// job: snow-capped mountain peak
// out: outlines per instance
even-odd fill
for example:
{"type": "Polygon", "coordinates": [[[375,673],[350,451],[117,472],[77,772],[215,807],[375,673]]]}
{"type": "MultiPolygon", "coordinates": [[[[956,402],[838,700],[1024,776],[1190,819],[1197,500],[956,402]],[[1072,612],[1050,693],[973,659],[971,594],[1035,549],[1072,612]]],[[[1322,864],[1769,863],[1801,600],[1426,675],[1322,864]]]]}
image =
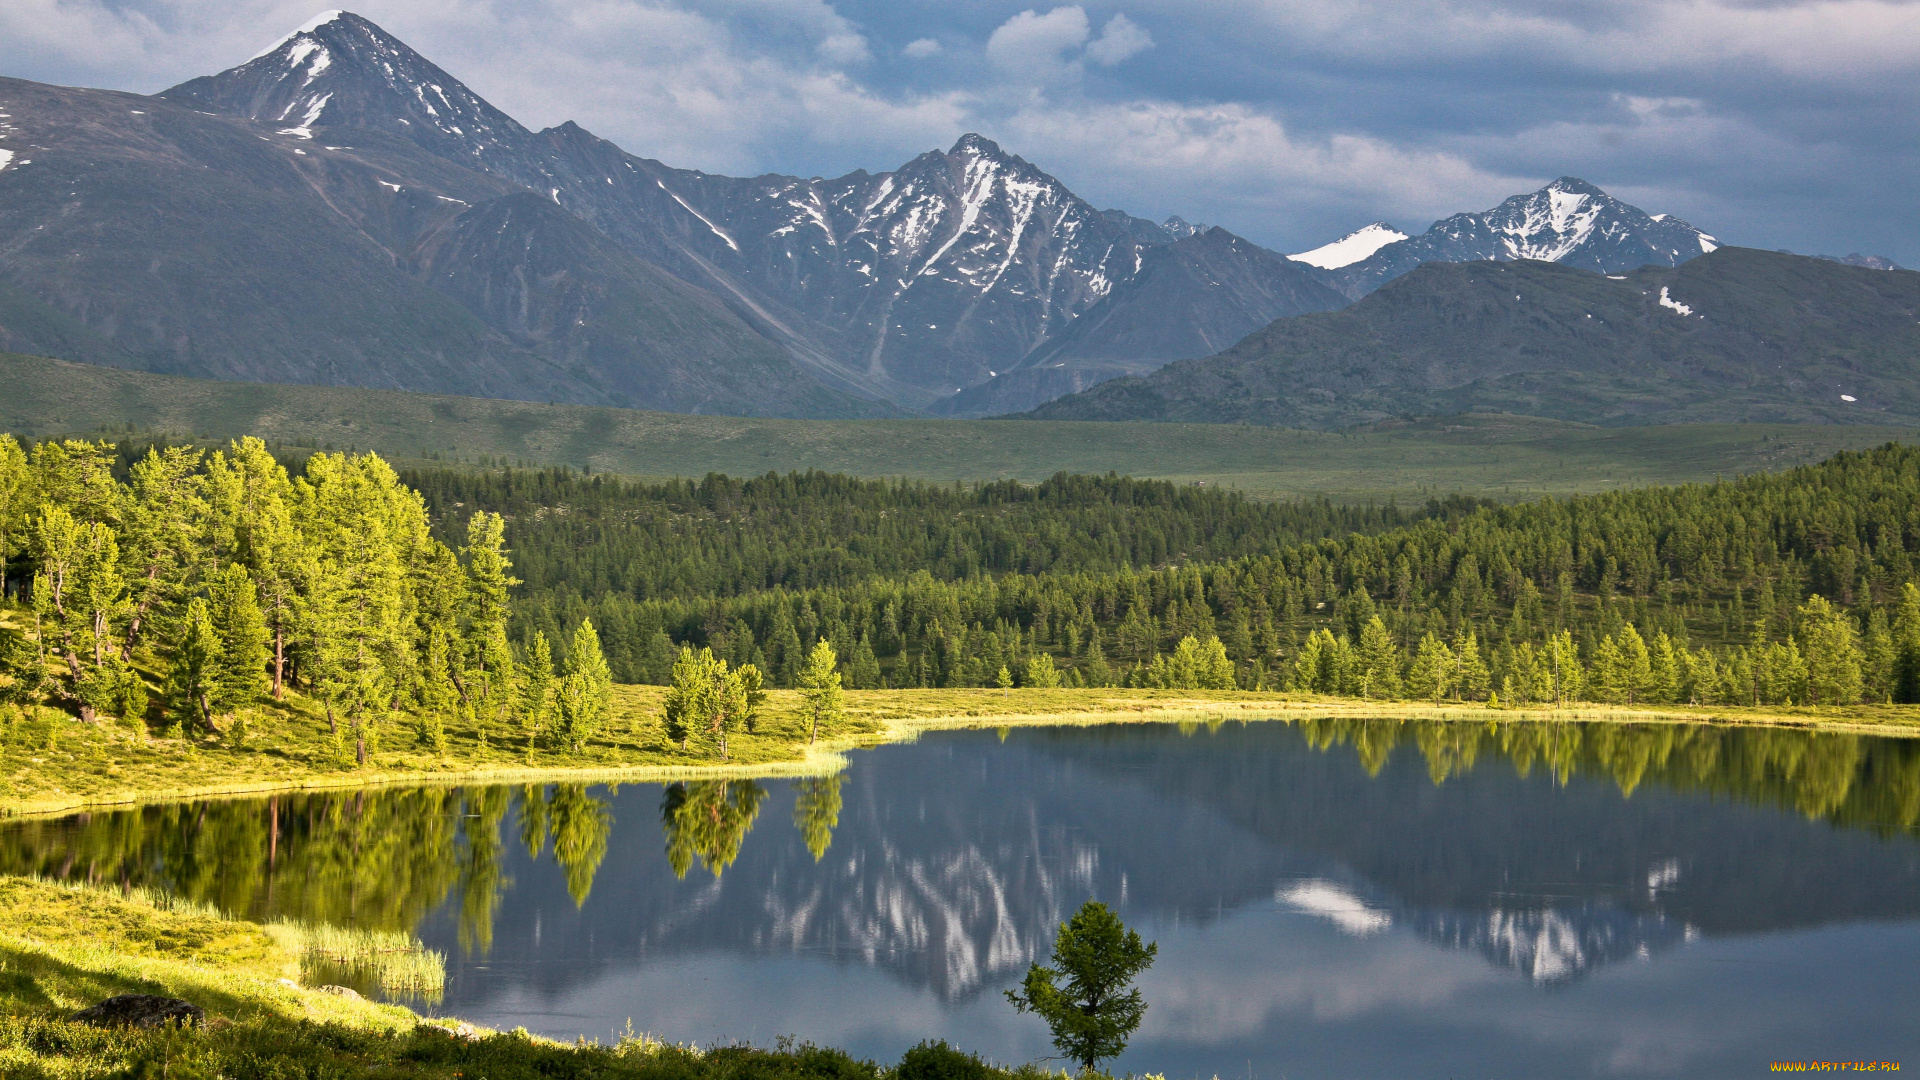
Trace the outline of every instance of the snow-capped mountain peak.
{"type": "Polygon", "coordinates": [[[315,126],[355,127],[398,134],[440,155],[469,160],[503,145],[522,145],[530,134],[516,122],[374,23],[345,10],[331,10],[314,17],[244,64],[212,76],[195,79],[162,93],[164,97],[272,124],[284,124],[286,133],[307,136],[315,126]]]}
{"type": "Polygon", "coordinates": [[[1318,248],[1287,256],[1291,260],[1330,270],[1349,265],[1367,258],[1388,244],[1407,239],[1407,235],[1394,229],[1385,222],[1377,221],[1318,248]]]}
{"type": "Polygon", "coordinates": [[[1604,273],[1619,273],[1646,265],[1676,265],[1718,248],[1718,240],[1671,215],[1652,216],[1578,177],[1564,176],[1535,191],[1513,196],[1484,213],[1461,213],[1437,222],[1424,234],[1387,243],[1357,261],[1340,264],[1343,290],[1356,298],[1425,262],[1525,259],[1558,262],[1604,273]]]}

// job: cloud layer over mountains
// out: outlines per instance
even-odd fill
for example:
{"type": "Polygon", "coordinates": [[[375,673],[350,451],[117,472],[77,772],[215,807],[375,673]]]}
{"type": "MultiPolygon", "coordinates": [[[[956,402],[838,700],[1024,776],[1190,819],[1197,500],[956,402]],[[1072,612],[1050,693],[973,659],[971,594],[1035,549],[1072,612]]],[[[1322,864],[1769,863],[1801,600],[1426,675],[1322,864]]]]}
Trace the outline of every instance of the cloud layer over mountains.
{"type": "MultiPolygon", "coordinates": [[[[1908,89],[1920,74],[1920,5],[1864,0],[1765,3],[1466,0],[1439,9],[1392,0],[1225,0],[1046,6],[863,0],[531,0],[370,0],[355,7],[458,72],[475,90],[535,127],[573,119],[635,152],[736,176],[766,171],[829,175],[888,165],[977,129],[1052,171],[1098,204],[1211,221],[1279,250],[1306,250],[1377,218],[1414,232],[1462,206],[1486,205],[1563,173],[1585,176],[1632,203],[1715,223],[1726,239],[1751,246],[1882,251],[1907,264],[1920,260],[1920,214],[1903,190],[1920,158],[1920,129],[1908,89]]],[[[231,65],[312,15],[317,0],[15,0],[0,9],[0,73],[42,81],[150,91],[231,65]]]]}

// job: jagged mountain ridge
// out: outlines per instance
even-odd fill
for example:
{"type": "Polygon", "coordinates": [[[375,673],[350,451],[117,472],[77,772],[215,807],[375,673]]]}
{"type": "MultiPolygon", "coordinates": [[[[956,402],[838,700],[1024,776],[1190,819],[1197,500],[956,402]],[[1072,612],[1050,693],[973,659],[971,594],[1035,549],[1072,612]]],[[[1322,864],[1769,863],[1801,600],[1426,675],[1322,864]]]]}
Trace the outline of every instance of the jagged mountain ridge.
{"type": "Polygon", "coordinates": [[[1216,227],[1146,251],[1139,271],[1013,368],[950,399],[940,411],[955,415],[986,415],[1016,412],[1115,377],[1150,372],[1170,360],[1215,354],[1279,317],[1344,307],[1346,298],[1293,261],[1216,227]]]}
{"type": "Polygon", "coordinates": [[[1014,365],[1140,271],[1145,251],[1204,231],[1176,217],[1158,225],[1117,211],[1097,211],[1052,177],[976,134],[963,137],[947,152],[927,152],[893,172],[815,179],[774,175],[740,179],[679,169],[628,153],[571,123],[532,133],[372,23],[351,13],[331,11],[243,65],[169,89],[163,96],[308,134],[330,126],[379,131],[533,190],[593,225],[626,250],[722,297],[734,311],[828,383],[923,408],[1014,365]]]}
{"type": "Polygon", "coordinates": [[[249,381],[348,385],[593,404],[789,415],[886,414],[887,408],[824,387],[712,295],[652,268],[591,232],[552,231],[559,271],[526,278],[512,307],[467,306],[441,288],[422,240],[522,189],[385,133],[356,128],[336,143],[311,129],[264,126],[160,98],[0,79],[0,112],[8,113],[9,138],[33,153],[0,173],[0,277],[14,294],[8,348],[77,356],[65,319],[99,339],[84,358],[164,373],[249,381]],[[626,314],[626,347],[610,358],[580,347],[579,338],[611,331],[581,323],[577,281],[643,282],[644,304],[629,293],[613,307],[626,314]]]}
{"type": "MultiPolygon", "coordinates": [[[[250,323],[206,327],[207,299],[257,276],[245,263],[245,227],[269,228],[265,210],[220,224],[235,270],[193,304],[127,300],[156,313],[144,339],[129,339],[116,290],[139,276],[130,272],[93,277],[85,294],[34,276],[56,270],[15,264],[7,281],[109,336],[140,365],[186,374],[391,386],[695,411],[822,415],[884,415],[889,402],[956,417],[1014,411],[1122,374],[1208,353],[1275,318],[1329,309],[1419,257],[1470,257],[1482,248],[1592,261],[1602,270],[1655,250],[1646,226],[1688,231],[1564,180],[1482,215],[1457,215],[1423,237],[1387,244],[1366,260],[1327,270],[1173,216],[1160,224],[1088,205],[1057,179],[976,134],[889,171],[832,178],[714,176],[633,155],[570,122],[533,132],[368,20],[337,10],[311,20],[247,63],[164,91],[162,101],[247,120],[324,204],[297,211],[370,240],[388,268],[337,287],[373,291],[341,308],[320,283],[287,290],[331,313],[385,303],[390,323],[432,309],[422,326],[462,326],[442,349],[411,331],[338,351],[347,322],[326,314],[294,340],[301,314],[263,309],[250,323]],[[427,292],[371,288],[376,277],[397,272],[427,292]]],[[[259,170],[245,154],[194,160],[194,168],[239,168],[236,184],[268,178],[287,197],[284,169],[259,170]]],[[[10,348],[37,348],[13,333],[10,348]]]]}
{"type": "Polygon", "coordinates": [[[1604,274],[1620,274],[1648,265],[1674,266],[1718,248],[1717,239],[1670,215],[1649,215],[1577,177],[1562,177],[1535,192],[1511,197],[1484,213],[1460,213],[1434,223],[1425,233],[1382,245],[1365,258],[1334,268],[1330,281],[1354,300],[1426,262],[1510,261],[1524,259],[1559,263],[1604,274]]]}

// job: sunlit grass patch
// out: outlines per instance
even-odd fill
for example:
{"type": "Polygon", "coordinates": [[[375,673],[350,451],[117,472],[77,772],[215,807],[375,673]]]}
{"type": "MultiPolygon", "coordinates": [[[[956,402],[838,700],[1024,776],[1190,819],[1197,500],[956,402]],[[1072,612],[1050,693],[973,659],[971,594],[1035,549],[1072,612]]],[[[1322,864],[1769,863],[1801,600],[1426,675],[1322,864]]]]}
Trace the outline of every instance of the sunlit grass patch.
{"type": "Polygon", "coordinates": [[[369,982],[385,993],[438,1001],[445,985],[445,954],[425,946],[417,936],[407,932],[314,925],[280,918],[264,925],[268,936],[300,958],[307,983],[334,982],[369,982]]]}

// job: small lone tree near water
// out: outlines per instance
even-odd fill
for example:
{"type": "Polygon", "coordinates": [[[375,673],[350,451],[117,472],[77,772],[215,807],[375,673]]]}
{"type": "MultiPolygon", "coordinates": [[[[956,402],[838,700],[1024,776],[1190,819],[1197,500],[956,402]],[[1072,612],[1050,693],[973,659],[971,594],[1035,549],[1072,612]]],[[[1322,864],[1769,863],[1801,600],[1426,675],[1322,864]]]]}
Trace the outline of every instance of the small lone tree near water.
{"type": "Polygon", "coordinates": [[[1020,989],[1007,991],[1007,997],[1021,1013],[1032,1011],[1048,1023],[1060,1053],[1091,1071],[1099,1060],[1118,1056],[1142,1020],[1146,1006],[1138,989],[1127,989],[1135,977],[1151,965],[1157,954],[1157,943],[1143,943],[1137,931],[1129,930],[1106,905],[1090,900],[1061,928],[1052,953],[1054,968],[1032,964],[1020,989]]]}

